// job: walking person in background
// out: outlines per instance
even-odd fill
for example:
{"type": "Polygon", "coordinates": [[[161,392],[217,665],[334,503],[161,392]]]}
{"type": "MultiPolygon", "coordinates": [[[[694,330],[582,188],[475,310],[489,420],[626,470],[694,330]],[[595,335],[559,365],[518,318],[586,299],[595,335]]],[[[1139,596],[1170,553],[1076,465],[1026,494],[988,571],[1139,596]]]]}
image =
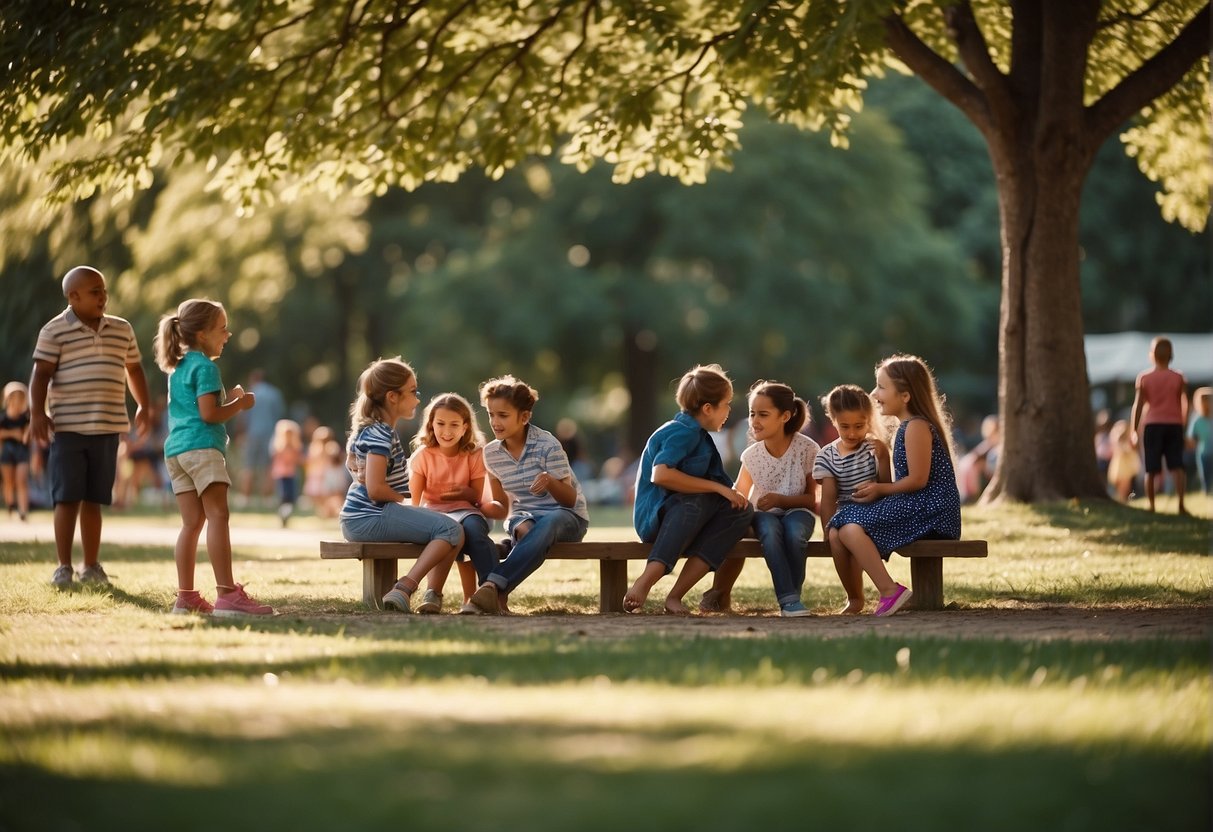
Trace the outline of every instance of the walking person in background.
{"type": "Polygon", "coordinates": [[[1197,467],[1203,489],[1206,494],[1213,494],[1213,437],[1213,423],[1211,423],[1211,410],[1213,410],[1213,387],[1200,387],[1193,393],[1191,410],[1196,414],[1188,428],[1188,440],[1195,453],[1197,467]]]}
{"type": "Polygon", "coordinates": [[[1174,355],[1171,341],[1164,337],[1155,337],[1151,343],[1150,357],[1154,364],[1153,369],[1142,372],[1137,378],[1130,428],[1133,445],[1142,448],[1145,474],[1145,487],[1149,511],[1155,511],[1156,477],[1161,477],[1164,459],[1173,482],[1178,501],[1178,514],[1187,514],[1185,506],[1186,474],[1183,461],[1184,437],[1188,406],[1186,380],[1182,373],[1169,368],[1174,355]]]}
{"type": "Polygon", "coordinates": [[[118,447],[121,436],[130,429],[125,395],[128,387],[137,404],[134,424],[144,435],[149,429],[150,397],[135,333],[128,321],[105,313],[109,296],[103,274],[90,266],[78,266],[66,273],[61,285],[69,307],[42,327],[34,351],[34,365],[30,387],[31,442],[51,448],[47,464],[54,510],[54,530],[58,565],[50,582],[61,590],[73,584],[72,549],[78,519],[83,560],[79,577],[84,583],[109,584],[109,578],[99,561],[103,506],[111,505],[116,472],[118,447]]]}
{"type": "Polygon", "coordinates": [[[255,406],[255,396],[238,386],[225,392],[215,359],[220,356],[231,334],[223,304],[207,299],[187,299],[174,312],[162,316],[155,341],[156,364],[168,375],[168,432],[164,448],[167,468],[183,523],[174,550],[178,588],[171,614],[212,614],[219,617],[264,616],[273,614],[273,608],[251,598],[233,578],[228,499],[231,482],[224,457],[228,440],[224,423],[255,406]],[[206,545],[216,584],[216,602],[212,605],[194,587],[198,543],[204,524],[207,530],[206,545]]]}
{"type": "Polygon", "coordinates": [[[298,423],[289,419],[280,419],[276,424],[271,446],[271,460],[270,473],[276,485],[279,500],[278,513],[281,525],[285,528],[293,512],[298,495],[298,470],[303,461],[304,454],[301,429],[298,423]]]}
{"type": "Polygon", "coordinates": [[[274,484],[270,468],[271,445],[277,423],[286,416],[284,399],[279,389],[267,381],[263,370],[255,369],[249,374],[249,390],[255,397],[259,405],[244,417],[243,455],[243,467],[240,473],[240,493],[245,504],[255,506],[258,497],[268,500],[272,494],[274,484]]]}

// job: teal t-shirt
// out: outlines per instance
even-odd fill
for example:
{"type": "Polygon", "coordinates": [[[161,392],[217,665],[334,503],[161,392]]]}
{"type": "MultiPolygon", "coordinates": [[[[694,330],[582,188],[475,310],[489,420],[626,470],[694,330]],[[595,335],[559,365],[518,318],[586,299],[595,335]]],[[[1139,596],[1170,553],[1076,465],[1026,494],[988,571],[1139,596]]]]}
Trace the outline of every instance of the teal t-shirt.
{"type": "Polygon", "coordinates": [[[212,448],[225,452],[228,434],[223,423],[207,424],[201,417],[197,401],[199,396],[217,392],[221,405],[225,396],[218,367],[212,360],[196,350],[189,350],[168,378],[168,417],[169,431],[164,447],[165,458],[172,457],[187,451],[212,448]]]}

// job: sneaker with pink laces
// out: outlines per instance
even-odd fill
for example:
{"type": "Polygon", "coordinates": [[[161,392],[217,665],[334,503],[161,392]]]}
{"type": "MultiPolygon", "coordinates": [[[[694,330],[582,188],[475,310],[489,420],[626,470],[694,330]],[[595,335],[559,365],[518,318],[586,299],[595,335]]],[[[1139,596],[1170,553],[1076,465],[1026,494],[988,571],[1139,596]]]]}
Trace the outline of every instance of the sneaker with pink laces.
{"type": "Polygon", "coordinates": [[[218,617],[265,616],[275,613],[272,607],[258,602],[247,595],[242,584],[236,584],[235,589],[231,592],[217,596],[212,615],[218,617]]]}
{"type": "Polygon", "coordinates": [[[213,614],[214,606],[207,601],[196,591],[179,591],[170,614],[177,615],[195,614],[208,615],[213,614]]]}
{"type": "Polygon", "coordinates": [[[873,614],[876,616],[891,616],[899,610],[909,601],[912,596],[912,591],[908,588],[898,583],[896,586],[894,594],[888,597],[881,597],[873,614]]]}

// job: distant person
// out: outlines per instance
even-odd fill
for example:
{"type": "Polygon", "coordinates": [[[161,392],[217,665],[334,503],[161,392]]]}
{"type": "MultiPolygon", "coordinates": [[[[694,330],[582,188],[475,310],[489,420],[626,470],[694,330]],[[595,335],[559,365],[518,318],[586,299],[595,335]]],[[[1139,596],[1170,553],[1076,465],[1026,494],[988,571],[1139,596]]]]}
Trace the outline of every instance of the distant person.
{"type": "Polygon", "coordinates": [[[117,488],[118,494],[117,500],[120,504],[129,506],[138,504],[143,490],[148,487],[153,490],[158,501],[162,500],[164,487],[162,467],[165,417],[163,403],[158,401],[150,408],[149,415],[150,430],[142,436],[137,430],[132,430],[125,438],[125,450],[128,469],[117,488]]]}
{"type": "Polygon", "coordinates": [[[69,269],[61,284],[69,307],[42,327],[36,343],[30,393],[32,443],[51,447],[47,464],[54,510],[54,528],[58,565],[50,582],[61,590],[73,584],[72,550],[78,518],[83,559],[79,579],[85,583],[108,584],[109,579],[99,560],[103,507],[112,504],[119,440],[130,428],[125,395],[128,387],[137,404],[135,426],[145,434],[149,429],[150,396],[134,331],[125,319],[105,314],[108,297],[105,277],[89,265],[69,269]]]}
{"type": "Polygon", "coordinates": [[[240,473],[240,493],[251,506],[258,497],[268,499],[272,494],[274,485],[270,470],[271,443],[277,423],[286,416],[284,399],[279,389],[267,381],[263,370],[255,369],[249,375],[249,390],[255,397],[258,404],[245,418],[243,444],[243,468],[240,473]]]}
{"type": "MultiPolygon", "coordinates": [[[[754,509],[752,524],[770,574],[781,617],[803,617],[811,614],[801,600],[806,569],[807,545],[812,536],[816,522],[817,488],[813,475],[814,463],[820,449],[816,442],[800,432],[808,417],[808,405],[787,385],[773,381],[759,381],[749,390],[749,435],[755,440],[740,453],[740,469],[735,489],[747,497],[754,509]]],[[[728,598],[744,563],[742,559],[727,560],[715,573],[711,593],[728,598]]]]}
{"type": "Polygon", "coordinates": [[[10,518],[16,510],[21,521],[26,521],[30,510],[29,487],[30,463],[30,412],[28,404],[28,389],[21,381],[12,381],[5,385],[3,393],[3,410],[0,414],[0,474],[3,484],[3,494],[10,518]]]}
{"type": "Polygon", "coordinates": [[[922,359],[908,355],[893,355],[878,365],[873,399],[883,416],[896,418],[900,423],[894,440],[892,456],[895,479],[891,482],[869,482],[855,486],[852,503],[840,505],[827,527],[832,551],[849,555],[875,584],[880,598],[873,615],[890,616],[901,610],[913,595],[910,589],[891,579],[884,562],[899,547],[922,538],[959,540],[961,533],[960,501],[952,457],[950,424],[931,371],[922,359]]]}
{"type": "Polygon", "coordinates": [[[417,377],[412,368],[398,357],[373,361],[359,377],[356,400],[351,405],[347,458],[357,475],[349,488],[340,516],[341,531],[347,540],[363,542],[408,542],[424,546],[408,573],[400,577],[382,600],[384,608],[411,614],[411,600],[422,578],[428,578],[425,604],[433,594],[440,597],[454,560],[464,542],[461,525],[444,514],[411,504],[406,453],[395,428],[397,421],[413,418],[418,404],[417,377]]]}
{"type": "Polygon", "coordinates": [[[593,467],[586,457],[586,453],[577,422],[568,416],[558,420],[556,425],[555,434],[569,460],[571,469],[580,483],[584,483],[593,478],[593,467]]]}
{"type": "Polygon", "coordinates": [[[589,514],[582,488],[557,437],[530,421],[539,395],[535,389],[510,374],[483,382],[479,388],[481,402],[487,413],[494,438],[484,449],[484,459],[492,498],[480,506],[487,517],[502,519],[509,538],[506,557],[496,566],[459,611],[471,614],[509,613],[508,596],[541,565],[552,546],[559,542],[579,542],[588,530],[589,514]]]}
{"type": "MultiPolygon", "coordinates": [[[[859,485],[871,482],[891,482],[890,452],[885,438],[882,421],[877,417],[871,395],[856,384],[843,384],[835,387],[821,399],[822,406],[834,429],[837,438],[822,447],[815,461],[813,476],[821,487],[821,496],[818,504],[825,540],[830,541],[829,523],[840,506],[854,502],[854,492],[859,485]]],[[[865,604],[862,567],[850,554],[838,544],[830,544],[836,571],[846,593],[847,601],[839,614],[856,615],[863,611],[865,604]]]]}
{"type": "Polygon", "coordinates": [[[673,571],[678,558],[686,554],[685,564],[664,602],[664,612],[686,615],[689,611],[683,602],[684,595],[709,572],[719,569],[734,546],[745,536],[753,521],[753,510],[746,496],[735,489],[712,436],[722,430],[730,414],[734,386],[719,364],[693,366],[680,380],[675,399],[681,411],[651,434],[641,454],[633,515],[634,527],[641,540],[652,545],[644,570],[624,596],[623,607],[628,613],[642,609],[655,582],[673,571]]]}
{"type": "Polygon", "coordinates": [[[301,426],[292,419],[281,419],[276,423],[271,445],[271,457],[270,472],[275,484],[279,503],[277,511],[281,525],[285,528],[293,513],[298,496],[298,473],[304,457],[301,426]]]}
{"type": "Polygon", "coordinates": [[[1094,447],[1097,464],[1100,475],[1106,480],[1114,449],[1110,437],[1112,422],[1108,410],[1102,408],[1096,416],[1094,432],[1094,447]]]}
{"type": "MultiPolygon", "coordinates": [[[[476,422],[471,404],[459,394],[447,392],[435,396],[425,408],[420,429],[412,441],[413,453],[408,462],[410,494],[413,504],[446,514],[463,527],[464,541],[456,561],[464,595],[462,603],[466,604],[481,583],[486,582],[499,561],[498,547],[490,537],[490,521],[480,508],[487,474],[483,456],[485,438],[476,422]]],[[[427,591],[419,612],[438,612],[442,603],[442,595],[427,591]]]]}
{"type": "Polygon", "coordinates": [[[156,363],[168,376],[168,432],[164,448],[166,464],[183,523],[174,548],[178,587],[171,614],[211,614],[218,617],[271,616],[274,609],[251,598],[233,576],[228,497],[231,482],[224,456],[228,440],[225,423],[256,405],[255,396],[238,385],[225,392],[216,362],[230,337],[227,315],[222,304],[208,299],[189,299],[161,317],[155,342],[156,363]],[[216,601],[212,606],[194,586],[199,536],[206,525],[206,546],[216,583],[216,601]]]}
{"type": "Polygon", "coordinates": [[[1164,337],[1154,337],[1149,353],[1155,367],[1138,375],[1130,428],[1133,445],[1142,447],[1146,493],[1149,511],[1155,511],[1156,475],[1161,475],[1164,461],[1171,476],[1178,502],[1178,514],[1187,514],[1185,507],[1186,474],[1183,460],[1188,403],[1185,378],[1182,373],[1170,369],[1173,352],[1172,342],[1164,337]]]}
{"type": "Polygon", "coordinates": [[[1213,433],[1213,425],[1210,420],[1213,407],[1213,387],[1200,387],[1192,395],[1192,411],[1197,414],[1188,427],[1188,439],[1195,453],[1195,460],[1204,493],[1209,494],[1213,493],[1213,444],[1211,444],[1211,433],[1213,433]]]}
{"type": "Polygon", "coordinates": [[[1107,473],[1107,482],[1111,487],[1114,495],[1121,503],[1127,503],[1132,495],[1135,481],[1141,470],[1140,454],[1133,444],[1128,422],[1124,419],[1115,421],[1109,432],[1109,438],[1112,448],[1112,453],[1107,473]]]}
{"type": "Polygon", "coordinates": [[[966,503],[978,500],[993,477],[1001,447],[1001,437],[998,415],[986,415],[981,424],[981,440],[976,446],[962,457],[959,463],[961,496],[966,503]]]}

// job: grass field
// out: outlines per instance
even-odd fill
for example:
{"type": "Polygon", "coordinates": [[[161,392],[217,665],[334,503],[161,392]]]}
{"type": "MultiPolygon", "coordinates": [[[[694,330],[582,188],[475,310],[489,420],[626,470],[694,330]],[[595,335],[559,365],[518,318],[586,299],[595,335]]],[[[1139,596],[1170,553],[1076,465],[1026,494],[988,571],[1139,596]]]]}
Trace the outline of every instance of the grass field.
{"type": "MultiPolygon", "coordinates": [[[[946,563],[948,611],[929,615],[975,621],[1027,609],[1170,610],[1204,621],[1200,637],[989,638],[975,632],[920,636],[890,628],[821,637],[822,617],[768,626],[773,608],[769,580],[760,562],[748,565],[738,591],[737,627],[669,629],[663,617],[598,616],[596,567],[570,561],[544,565],[511,600],[516,618],[408,617],[364,610],[356,564],[322,561],[307,543],[237,547],[236,576],[280,611],[273,620],[226,622],[166,616],[175,578],[169,546],[121,544],[138,529],[175,527],[175,516],[107,517],[105,558],[113,590],[57,592],[48,585],[54,550],[48,542],[0,542],[0,830],[206,829],[708,830],[810,828],[1197,830],[1211,821],[1210,506],[1197,497],[1188,519],[1105,503],[965,510],[965,535],[990,540],[990,559],[946,563]]],[[[841,600],[829,563],[811,560],[805,603],[824,614],[841,600]]],[[[625,515],[600,509],[593,534],[627,534],[625,515]]],[[[235,523],[264,528],[271,543],[275,517],[242,513],[235,523]]],[[[295,526],[331,536],[333,524],[302,517],[295,526]]],[[[908,564],[893,558],[894,575],[908,577],[908,564]]],[[[209,566],[202,563],[199,586],[209,586],[209,566]]]]}

